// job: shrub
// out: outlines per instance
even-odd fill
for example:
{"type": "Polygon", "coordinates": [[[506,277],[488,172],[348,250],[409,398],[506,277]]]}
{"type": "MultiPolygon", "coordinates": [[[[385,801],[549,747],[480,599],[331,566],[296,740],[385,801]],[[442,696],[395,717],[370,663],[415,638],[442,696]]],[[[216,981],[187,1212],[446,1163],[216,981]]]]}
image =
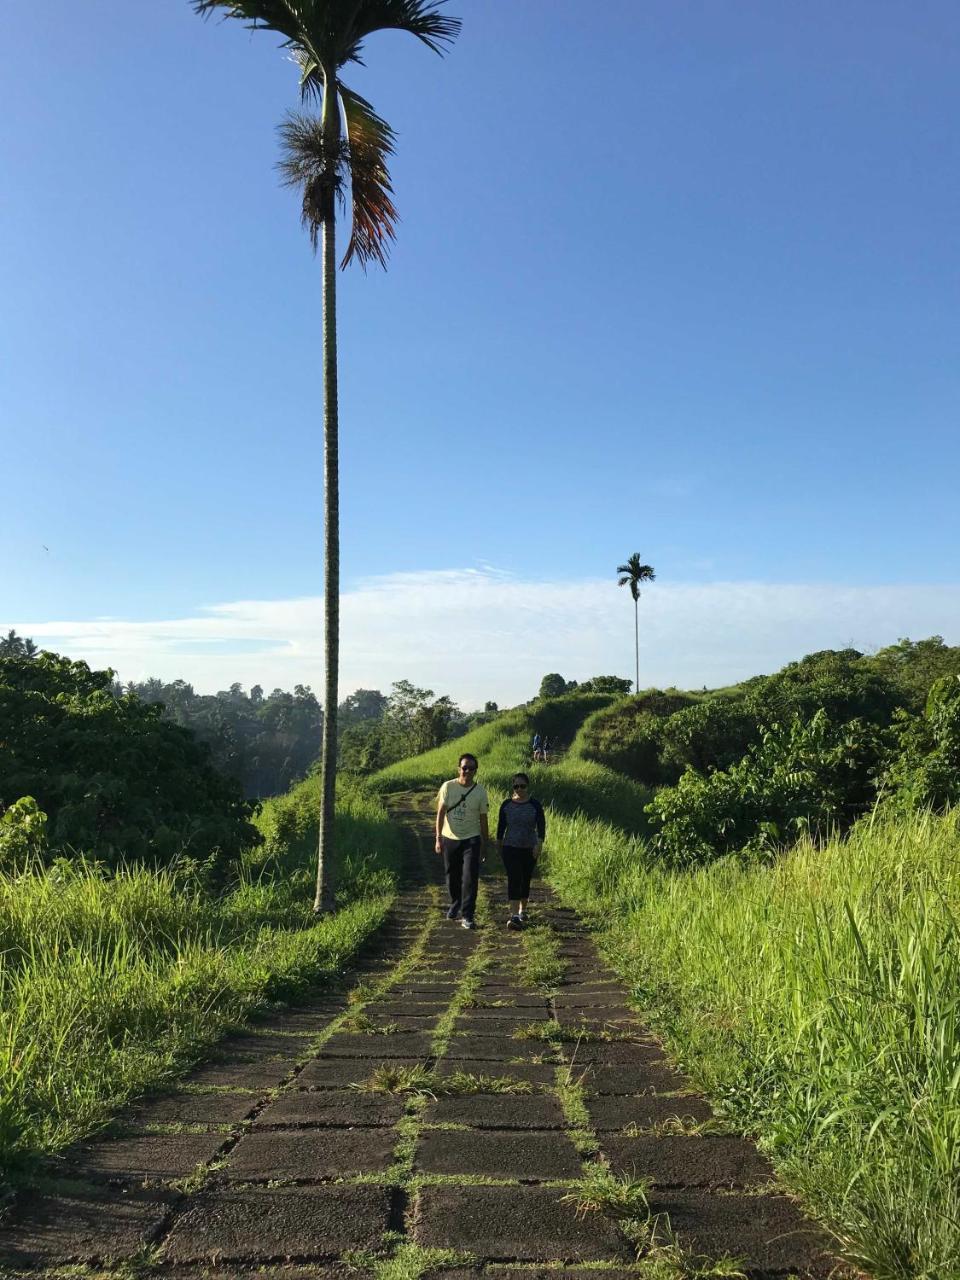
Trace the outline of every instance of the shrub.
{"type": "MultiPolygon", "coordinates": [[[[189,732],[162,719],[160,706],[147,705],[134,696],[114,697],[111,671],[93,672],[84,664],[46,652],[34,657],[17,656],[0,658],[0,813],[29,796],[46,816],[46,852],[54,857],[81,851],[112,867],[132,858],[164,864],[185,853],[196,862],[215,860],[223,865],[245,845],[260,840],[249,820],[255,807],[243,800],[238,784],[219,775],[210,763],[209,753],[189,732]]],[[[23,826],[25,811],[22,804],[6,826],[23,826]]]]}
{"type": "Polygon", "coordinates": [[[797,717],[787,726],[774,725],[761,732],[761,739],[737,765],[704,776],[689,768],[676,786],[660,790],[646,809],[657,829],[650,843],[655,854],[673,867],[709,861],[729,852],[770,853],[788,846],[805,830],[815,839],[825,838],[833,829],[845,829],[875,801],[877,779],[889,756],[889,735],[866,721],[857,719],[838,726],[821,710],[806,722],[797,717]]]}
{"type": "Polygon", "coordinates": [[[960,801],[960,676],[948,676],[935,681],[929,692],[923,715],[915,718],[902,712],[897,721],[900,751],[885,780],[892,793],[894,807],[909,811],[927,808],[941,810],[960,801]]]}

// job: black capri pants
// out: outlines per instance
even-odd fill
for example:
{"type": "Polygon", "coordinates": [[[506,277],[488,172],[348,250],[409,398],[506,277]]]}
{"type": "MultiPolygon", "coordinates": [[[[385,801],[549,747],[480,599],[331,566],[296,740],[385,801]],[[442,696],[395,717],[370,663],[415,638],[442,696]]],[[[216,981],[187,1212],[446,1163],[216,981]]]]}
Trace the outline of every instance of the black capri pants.
{"type": "Polygon", "coordinates": [[[508,889],[507,896],[510,901],[518,901],[525,900],[529,897],[531,878],[535,862],[532,848],[513,847],[504,845],[502,849],[502,859],[507,875],[508,889]]]}

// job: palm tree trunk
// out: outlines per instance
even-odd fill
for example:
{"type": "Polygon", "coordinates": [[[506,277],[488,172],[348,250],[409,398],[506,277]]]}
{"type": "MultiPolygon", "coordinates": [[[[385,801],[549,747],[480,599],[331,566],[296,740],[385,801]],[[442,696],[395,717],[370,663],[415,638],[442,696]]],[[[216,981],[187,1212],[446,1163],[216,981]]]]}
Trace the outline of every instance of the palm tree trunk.
{"type": "Polygon", "coordinates": [[[635,647],[636,669],[636,684],[635,691],[638,696],[639,693],[639,654],[638,631],[638,603],[635,598],[635,647]]]}
{"type": "MultiPolygon", "coordinates": [[[[325,209],[322,238],[324,487],[324,660],[325,664],[321,782],[321,808],[314,912],[332,910],[334,895],[334,825],[336,790],[339,647],[339,487],[338,464],[338,380],[336,302],[335,192],[331,172],[331,184],[325,209]]],[[[325,78],[322,119],[331,158],[337,155],[340,136],[339,104],[335,74],[328,72],[325,78]]]]}

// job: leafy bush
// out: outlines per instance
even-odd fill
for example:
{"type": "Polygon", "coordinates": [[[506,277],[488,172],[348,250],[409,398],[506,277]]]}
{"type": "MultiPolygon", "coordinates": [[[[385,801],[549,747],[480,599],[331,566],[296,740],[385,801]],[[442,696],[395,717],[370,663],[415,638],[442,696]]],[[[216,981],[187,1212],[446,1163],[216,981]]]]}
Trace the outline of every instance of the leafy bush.
{"type": "Polygon", "coordinates": [[[618,771],[637,781],[653,785],[660,779],[659,760],[663,720],[678,711],[696,704],[697,697],[674,690],[649,690],[637,697],[620,700],[614,706],[597,712],[584,724],[581,736],[581,752],[584,758],[618,771]]]}
{"type": "Polygon", "coordinates": [[[900,752],[887,774],[886,782],[893,794],[892,799],[895,807],[910,811],[927,808],[941,810],[960,801],[960,676],[948,676],[937,680],[929,691],[923,715],[917,718],[902,713],[897,722],[900,752]]]}
{"type": "MultiPolygon", "coordinates": [[[[260,839],[250,820],[254,807],[243,800],[238,784],[220,776],[210,763],[208,751],[189,732],[162,719],[160,707],[145,704],[134,696],[114,697],[111,671],[93,672],[84,664],[48,653],[0,658],[0,813],[29,796],[46,816],[46,853],[54,857],[81,852],[114,867],[126,860],[148,860],[162,865],[183,854],[198,862],[214,860],[222,867],[245,846],[260,839]]],[[[23,803],[6,825],[11,831],[25,824],[23,803]]],[[[9,830],[4,837],[9,855],[11,840],[9,830]]]]}
{"type": "Polygon", "coordinates": [[[788,726],[773,725],[735,766],[703,776],[690,767],[675,787],[661,789],[646,809],[657,829],[650,844],[654,853],[670,865],[681,866],[710,861],[730,851],[773,852],[793,843],[803,831],[820,840],[834,829],[845,829],[874,802],[877,779],[889,755],[889,734],[860,718],[837,726],[824,711],[819,711],[807,722],[796,716],[788,726]]]}

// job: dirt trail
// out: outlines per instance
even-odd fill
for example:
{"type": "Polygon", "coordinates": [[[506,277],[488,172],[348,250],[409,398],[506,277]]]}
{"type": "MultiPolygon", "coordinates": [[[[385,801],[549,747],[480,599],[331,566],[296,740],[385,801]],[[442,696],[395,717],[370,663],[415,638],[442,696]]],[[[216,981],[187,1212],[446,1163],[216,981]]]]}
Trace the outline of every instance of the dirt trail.
{"type": "Polygon", "coordinates": [[[125,1111],[109,1134],[74,1149],[56,1164],[43,1191],[20,1196],[0,1230],[0,1276],[38,1276],[81,1263],[97,1274],[194,1280],[209,1274],[226,1280],[361,1276],[392,1258],[390,1275],[455,1280],[481,1274],[511,1280],[504,1264],[605,1264],[607,1280],[627,1276],[641,1245],[677,1277],[726,1257],[751,1276],[826,1276],[835,1264],[828,1240],[773,1186],[771,1169],[750,1143],[719,1132],[706,1102],[691,1092],[635,1017],[622,986],[602,964],[582,923],[539,885],[534,894],[535,927],[520,935],[505,931],[499,867],[486,867],[491,899],[474,934],[444,919],[439,861],[430,848],[430,797],[395,797],[394,814],[406,829],[406,882],[388,921],[342,986],[261,1018],[173,1089],[125,1111]],[[600,1156],[611,1171],[649,1179],[646,1209],[616,1210],[609,1200],[590,1212],[582,1180],[600,1156]]]}

